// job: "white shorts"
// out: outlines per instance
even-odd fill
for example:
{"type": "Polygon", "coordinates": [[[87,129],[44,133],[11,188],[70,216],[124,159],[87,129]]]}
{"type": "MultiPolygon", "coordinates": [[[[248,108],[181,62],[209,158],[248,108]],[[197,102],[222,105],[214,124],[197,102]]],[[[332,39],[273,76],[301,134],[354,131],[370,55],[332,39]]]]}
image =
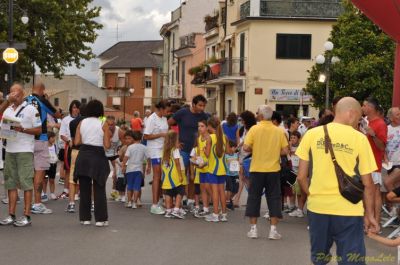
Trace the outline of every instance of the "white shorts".
{"type": "Polygon", "coordinates": [[[379,172],[372,172],[372,176],[373,182],[374,184],[378,184],[382,186],[383,182],[382,184],[382,174],[379,172]]]}

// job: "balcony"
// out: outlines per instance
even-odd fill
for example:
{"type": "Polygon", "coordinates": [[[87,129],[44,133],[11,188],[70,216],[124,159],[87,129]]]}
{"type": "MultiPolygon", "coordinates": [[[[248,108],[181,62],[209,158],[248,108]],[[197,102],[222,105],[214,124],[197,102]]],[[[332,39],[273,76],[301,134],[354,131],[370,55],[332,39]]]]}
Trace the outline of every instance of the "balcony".
{"type": "Polygon", "coordinates": [[[171,22],[173,22],[181,18],[181,7],[180,7],[175,10],[171,12],[171,22]]]}
{"type": "Polygon", "coordinates": [[[249,16],[250,16],[250,1],[248,1],[240,5],[240,19],[244,19],[249,16]]]}
{"type": "Polygon", "coordinates": [[[205,64],[203,70],[194,72],[194,78],[191,84],[198,84],[211,83],[215,84],[230,83],[234,83],[235,80],[243,79],[246,74],[245,69],[245,64],[246,58],[226,58],[220,59],[218,63],[213,63],[205,64]]]}
{"type": "Polygon", "coordinates": [[[205,25],[205,32],[207,32],[213,29],[218,27],[218,21],[219,17],[218,14],[214,16],[207,15],[204,19],[205,25]]]}
{"type": "Polygon", "coordinates": [[[178,49],[189,48],[194,48],[195,46],[195,37],[197,36],[193,33],[182,37],[180,37],[180,48],[178,49]]]}
{"type": "Polygon", "coordinates": [[[325,18],[336,18],[342,13],[343,9],[341,4],[339,0],[319,1],[294,1],[260,0],[260,16],[273,17],[302,17],[325,18]]]}

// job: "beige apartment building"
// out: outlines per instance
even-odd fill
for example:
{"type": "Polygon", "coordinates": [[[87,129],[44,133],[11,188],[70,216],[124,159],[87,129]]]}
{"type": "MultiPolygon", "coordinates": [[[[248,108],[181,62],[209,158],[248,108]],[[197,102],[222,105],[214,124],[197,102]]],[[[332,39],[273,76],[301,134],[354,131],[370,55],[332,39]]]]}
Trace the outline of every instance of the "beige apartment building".
{"type": "Polygon", "coordinates": [[[316,56],[324,52],[324,43],[328,40],[332,27],[341,11],[340,0],[298,1],[230,0],[219,2],[219,21],[218,26],[206,32],[204,38],[208,39],[212,32],[218,31],[216,50],[216,55],[219,60],[218,65],[211,65],[206,80],[198,85],[206,90],[206,94],[210,101],[215,103],[215,112],[221,117],[232,111],[238,113],[247,110],[255,111],[258,105],[268,103],[283,114],[317,116],[317,110],[312,107],[312,96],[302,93],[308,77],[308,72],[314,64],[316,56]]]}

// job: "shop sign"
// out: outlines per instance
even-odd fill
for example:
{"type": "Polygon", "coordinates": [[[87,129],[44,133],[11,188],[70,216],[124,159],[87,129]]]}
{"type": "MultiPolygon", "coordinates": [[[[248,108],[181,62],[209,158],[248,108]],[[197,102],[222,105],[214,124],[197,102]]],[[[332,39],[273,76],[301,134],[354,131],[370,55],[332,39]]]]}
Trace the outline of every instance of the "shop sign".
{"type": "Polygon", "coordinates": [[[272,101],[294,101],[311,102],[312,100],[312,96],[306,93],[301,89],[275,89],[275,88],[269,90],[269,100],[272,101]]]}

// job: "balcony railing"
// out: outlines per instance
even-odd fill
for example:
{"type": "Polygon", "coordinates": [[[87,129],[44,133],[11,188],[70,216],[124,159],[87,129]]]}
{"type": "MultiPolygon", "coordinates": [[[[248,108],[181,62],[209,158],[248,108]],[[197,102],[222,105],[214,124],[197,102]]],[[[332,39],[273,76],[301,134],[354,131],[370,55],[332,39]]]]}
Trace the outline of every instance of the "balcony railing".
{"type": "Polygon", "coordinates": [[[240,5],[240,19],[243,19],[249,16],[250,16],[250,1],[248,1],[240,5]]]}
{"type": "Polygon", "coordinates": [[[220,78],[227,78],[231,77],[246,76],[245,67],[246,58],[225,58],[220,60],[220,62],[218,63],[207,64],[203,70],[195,74],[193,79],[192,84],[202,84],[208,81],[220,78]]]}
{"type": "Polygon", "coordinates": [[[195,47],[195,39],[196,35],[192,33],[192,34],[187,35],[180,38],[180,48],[193,47],[195,47]]]}
{"type": "Polygon", "coordinates": [[[217,27],[218,27],[218,22],[219,16],[217,15],[215,16],[206,16],[205,19],[205,32],[207,32],[217,27]]]}
{"type": "Polygon", "coordinates": [[[171,12],[171,22],[173,22],[179,19],[180,17],[181,19],[181,7],[180,7],[175,10],[171,12]]]}
{"type": "Polygon", "coordinates": [[[309,0],[311,1],[290,1],[268,0],[260,0],[260,16],[283,17],[301,17],[332,18],[336,18],[343,12],[343,8],[339,0],[319,1],[309,0]]]}

